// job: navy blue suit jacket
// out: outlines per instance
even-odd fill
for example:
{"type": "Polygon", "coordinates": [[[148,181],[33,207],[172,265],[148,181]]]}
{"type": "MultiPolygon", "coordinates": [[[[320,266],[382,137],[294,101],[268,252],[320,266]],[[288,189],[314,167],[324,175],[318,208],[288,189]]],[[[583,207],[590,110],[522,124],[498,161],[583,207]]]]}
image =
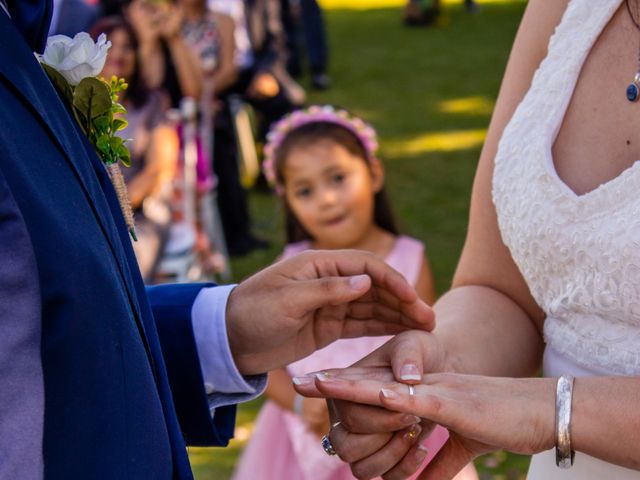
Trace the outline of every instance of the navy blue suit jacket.
{"type": "Polygon", "coordinates": [[[42,442],[46,478],[136,479],[191,478],[185,442],[200,445],[225,445],[232,433],[236,407],[219,408],[211,421],[190,320],[191,305],[203,285],[157,286],[145,292],[115,195],[102,165],[66,109],[13,22],[0,10],[0,333],[0,473],[10,478],[29,478],[29,464],[38,464],[38,437],[42,442]]]}

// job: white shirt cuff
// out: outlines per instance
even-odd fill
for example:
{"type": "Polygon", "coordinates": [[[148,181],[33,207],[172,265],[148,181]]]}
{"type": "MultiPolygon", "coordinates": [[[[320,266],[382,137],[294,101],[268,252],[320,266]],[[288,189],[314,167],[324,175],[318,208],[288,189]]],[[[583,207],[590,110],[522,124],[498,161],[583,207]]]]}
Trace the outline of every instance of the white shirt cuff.
{"type": "Polygon", "coordinates": [[[206,392],[209,395],[216,393],[243,394],[249,394],[255,396],[261,392],[256,390],[255,378],[249,377],[245,379],[238,370],[234,362],[230,349],[226,327],[226,308],[229,295],[236,285],[226,285],[207,288],[203,288],[195,299],[192,309],[192,324],[206,392]]]}

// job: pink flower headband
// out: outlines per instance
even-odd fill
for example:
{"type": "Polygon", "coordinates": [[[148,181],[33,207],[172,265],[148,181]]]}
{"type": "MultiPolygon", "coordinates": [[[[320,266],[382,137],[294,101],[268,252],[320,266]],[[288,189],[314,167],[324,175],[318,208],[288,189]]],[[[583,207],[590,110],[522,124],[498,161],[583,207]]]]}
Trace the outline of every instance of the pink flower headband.
{"type": "Polygon", "coordinates": [[[368,161],[372,161],[376,156],[378,145],[376,133],[373,127],[343,109],[336,109],[331,105],[321,106],[314,105],[302,110],[295,111],[279,120],[271,129],[267,136],[267,142],[264,148],[265,158],[262,166],[265,177],[271,185],[276,185],[276,191],[281,190],[277,184],[275,165],[275,155],[287,136],[293,131],[306,124],[325,122],[341,126],[355,135],[363,146],[366,152],[368,161]]]}

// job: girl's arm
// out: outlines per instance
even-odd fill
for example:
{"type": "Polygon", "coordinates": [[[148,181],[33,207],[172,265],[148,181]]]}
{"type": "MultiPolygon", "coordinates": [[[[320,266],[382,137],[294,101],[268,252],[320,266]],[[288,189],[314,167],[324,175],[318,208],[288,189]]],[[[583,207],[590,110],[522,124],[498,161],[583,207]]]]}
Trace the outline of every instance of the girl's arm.
{"type": "Polygon", "coordinates": [[[419,297],[429,305],[433,305],[436,301],[436,297],[434,281],[432,271],[428,259],[424,255],[421,268],[416,286],[416,291],[419,297]]]}
{"type": "Polygon", "coordinates": [[[329,416],[327,404],[324,399],[312,398],[305,398],[301,397],[295,392],[291,378],[285,369],[277,369],[269,372],[267,387],[264,394],[272,401],[282,408],[300,415],[301,419],[306,423],[309,429],[319,436],[325,435],[329,428],[329,416]],[[295,411],[296,407],[296,397],[299,397],[299,411],[295,411]]]}
{"type": "Polygon", "coordinates": [[[289,411],[294,411],[294,400],[296,393],[293,388],[291,378],[285,369],[277,369],[269,372],[268,375],[268,382],[264,394],[268,398],[282,408],[289,411]]]}

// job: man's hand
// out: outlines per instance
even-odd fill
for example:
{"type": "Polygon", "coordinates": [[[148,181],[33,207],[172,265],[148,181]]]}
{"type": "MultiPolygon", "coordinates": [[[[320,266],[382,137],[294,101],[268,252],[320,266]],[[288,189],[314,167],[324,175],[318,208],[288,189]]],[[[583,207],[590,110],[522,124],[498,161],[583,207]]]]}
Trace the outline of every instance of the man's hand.
{"type": "Polygon", "coordinates": [[[418,298],[414,290],[401,275],[376,256],[365,251],[309,251],[273,265],[249,278],[236,287],[229,297],[226,314],[229,343],[238,369],[243,375],[263,373],[302,358],[340,338],[396,334],[409,329],[432,330],[435,324],[432,310],[418,298]]]}

